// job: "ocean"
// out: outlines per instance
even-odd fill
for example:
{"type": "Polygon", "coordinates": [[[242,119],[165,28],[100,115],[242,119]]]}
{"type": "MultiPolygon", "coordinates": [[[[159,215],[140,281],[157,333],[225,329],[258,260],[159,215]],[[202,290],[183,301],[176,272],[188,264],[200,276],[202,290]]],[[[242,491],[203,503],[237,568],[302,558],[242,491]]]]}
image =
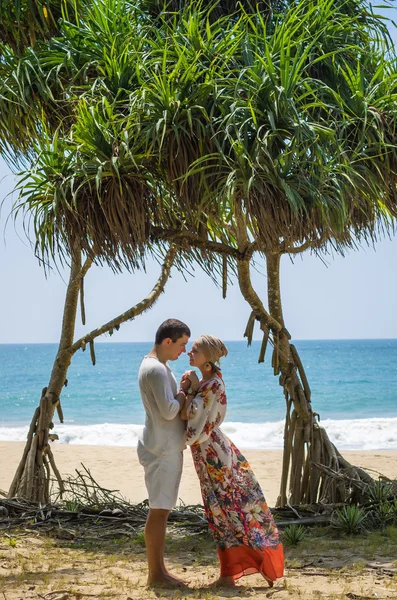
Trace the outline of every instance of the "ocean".
{"type": "MultiPolygon", "coordinates": [[[[321,422],[326,428],[331,439],[342,449],[397,449],[397,340],[343,340],[299,341],[295,342],[305,368],[312,391],[312,407],[321,416],[321,422]]],[[[63,425],[59,424],[56,414],[54,433],[58,434],[60,443],[135,446],[145,419],[137,383],[137,374],[142,357],[151,349],[151,343],[98,343],[96,347],[97,365],[92,367],[88,351],[76,353],[68,373],[68,385],[64,390],[61,398],[65,421],[63,425]]],[[[223,429],[240,448],[271,449],[282,449],[285,406],[282,390],[270,367],[270,350],[264,364],[257,364],[260,342],[254,342],[250,348],[244,341],[228,342],[229,356],[223,360],[222,370],[227,389],[228,411],[223,429]]],[[[28,425],[39,400],[42,388],[47,385],[57,347],[55,344],[0,345],[0,441],[25,441],[28,425]]],[[[170,364],[177,378],[189,367],[187,355],[170,364]]]]}

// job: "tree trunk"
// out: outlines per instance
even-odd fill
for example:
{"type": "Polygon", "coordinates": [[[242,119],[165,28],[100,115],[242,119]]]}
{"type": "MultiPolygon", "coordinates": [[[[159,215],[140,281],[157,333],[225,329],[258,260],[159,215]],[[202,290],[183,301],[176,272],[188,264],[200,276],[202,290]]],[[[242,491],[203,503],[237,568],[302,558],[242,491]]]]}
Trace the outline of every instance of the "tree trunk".
{"type": "MultiPolygon", "coordinates": [[[[255,320],[259,321],[264,335],[259,360],[263,363],[270,332],[273,342],[272,365],[275,375],[280,375],[279,382],[283,389],[286,402],[286,418],[284,432],[284,445],[281,483],[277,506],[283,506],[288,503],[297,504],[322,502],[328,504],[359,500],[367,486],[373,482],[372,478],[363,470],[348,463],[341,455],[329,439],[325,429],[320,427],[311,405],[311,393],[308,381],[301,361],[294,345],[290,343],[291,336],[285,328],[280,289],[280,268],[281,252],[268,252],[266,256],[268,281],[268,297],[269,313],[265,308],[259,296],[251,284],[249,258],[240,258],[237,263],[239,284],[242,293],[253,311],[246,329],[246,334],[250,343],[255,320]]],[[[240,250],[244,248],[240,237],[240,250]]]]}
{"type": "Polygon", "coordinates": [[[284,435],[283,463],[279,497],[277,501],[277,506],[284,506],[288,501],[293,504],[312,503],[320,502],[333,503],[355,500],[373,480],[367,473],[349,464],[340,454],[334,445],[329,439],[325,429],[320,426],[312,409],[310,387],[301,361],[295,346],[291,344],[285,330],[280,289],[280,265],[282,253],[269,251],[266,255],[268,283],[268,302],[270,315],[282,325],[282,329],[274,336],[273,365],[275,375],[280,374],[279,382],[283,388],[286,401],[286,417],[284,435]],[[289,494],[286,492],[289,484],[289,494]]]}
{"type": "MultiPolygon", "coordinates": [[[[65,302],[60,343],[53,367],[48,387],[43,389],[39,405],[36,409],[30,425],[26,446],[8,493],[8,498],[19,497],[43,503],[48,503],[50,491],[51,469],[57,479],[61,494],[63,490],[63,482],[55,462],[49,443],[54,412],[57,407],[61,422],[64,422],[60,405],[60,396],[73,355],[80,349],[85,350],[86,344],[90,343],[91,357],[95,365],[94,339],[105,333],[112,334],[114,329],[118,330],[121,324],[136,317],[152,307],[162,293],[170,275],[177,251],[176,246],[171,246],[165,257],[159,278],[150,293],[140,302],[104,325],[95,329],[73,343],[78,301],[82,288],[82,281],[93,261],[88,258],[82,268],[80,252],[73,258],[65,302]]],[[[85,312],[82,298],[82,317],[85,312]]]]}
{"type": "Polygon", "coordinates": [[[34,414],[30,427],[27,442],[19,465],[8,493],[8,497],[21,497],[31,501],[47,503],[49,499],[51,468],[57,478],[61,491],[63,486],[61,477],[56,467],[49,443],[50,430],[53,426],[52,422],[55,409],[60,409],[60,395],[65,382],[72,355],[71,347],[73,342],[78,301],[81,281],[83,274],[81,266],[81,252],[76,252],[73,256],[64,307],[60,341],[56,357],[53,366],[48,387],[43,389],[39,405],[34,414]]]}

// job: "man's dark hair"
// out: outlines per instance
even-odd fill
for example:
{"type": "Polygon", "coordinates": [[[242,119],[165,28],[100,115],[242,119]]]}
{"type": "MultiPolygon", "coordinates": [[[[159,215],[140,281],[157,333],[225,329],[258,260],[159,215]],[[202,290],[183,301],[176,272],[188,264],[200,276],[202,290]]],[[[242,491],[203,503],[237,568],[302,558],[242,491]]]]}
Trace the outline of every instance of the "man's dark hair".
{"type": "Polygon", "coordinates": [[[160,345],[164,339],[169,338],[175,343],[178,339],[185,335],[189,336],[190,338],[191,334],[189,327],[184,323],[179,320],[175,319],[166,319],[159,327],[156,333],[155,340],[155,345],[160,345]]]}

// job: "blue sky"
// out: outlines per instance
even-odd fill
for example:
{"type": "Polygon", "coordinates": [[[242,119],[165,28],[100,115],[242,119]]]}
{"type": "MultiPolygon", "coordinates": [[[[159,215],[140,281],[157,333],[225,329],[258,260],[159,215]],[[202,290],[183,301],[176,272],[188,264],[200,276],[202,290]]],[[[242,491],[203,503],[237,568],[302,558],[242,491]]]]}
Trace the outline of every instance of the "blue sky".
{"type": "MultiPolygon", "coordinates": [[[[286,325],[294,339],[397,338],[397,275],[397,237],[380,241],[375,248],[363,247],[344,256],[328,257],[325,262],[307,252],[292,262],[287,256],[282,259],[282,292],[286,325]]],[[[4,162],[0,158],[0,200],[6,198],[0,216],[0,273],[1,277],[0,310],[0,343],[58,342],[67,273],[54,271],[46,278],[23,232],[20,222],[15,229],[11,222],[4,230],[12,199],[8,194],[12,191],[14,179],[4,162]]],[[[142,341],[151,340],[159,323],[169,317],[181,318],[191,326],[193,338],[204,332],[215,334],[226,340],[242,339],[250,309],[240,294],[236,281],[230,288],[227,299],[223,301],[221,292],[199,268],[193,277],[188,276],[186,283],[181,274],[174,271],[164,293],[149,312],[126,324],[113,336],[112,341],[142,341]]],[[[150,291],[159,273],[159,264],[149,261],[146,272],[114,274],[107,268],[92,268],[85,279],[87,325],[84,329],[78,320],[76,335],[100,325],[142,299],[150,291]]],[[[254,285],[262,297],[266,298],[266,279],[263,261],[258,261],[253,277],[254,285]]],[[[397,9],[390,12],[397,17],[397,9]]]]}

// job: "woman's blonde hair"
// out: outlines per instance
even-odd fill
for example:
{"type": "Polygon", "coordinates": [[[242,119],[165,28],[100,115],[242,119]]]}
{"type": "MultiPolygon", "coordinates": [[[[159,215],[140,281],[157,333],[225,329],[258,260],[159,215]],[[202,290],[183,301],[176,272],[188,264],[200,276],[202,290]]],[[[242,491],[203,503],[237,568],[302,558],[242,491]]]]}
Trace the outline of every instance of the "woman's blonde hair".
{"type": "Polygon", "coordinates": [[[195,342],[198,349],[204,354],[208,361],[212,366],[215,371],[219,369],[220,358],[228,355],[228,351],[224,343],[218,338],[214,336],[205,334],[200,336],[195,342]]]}

